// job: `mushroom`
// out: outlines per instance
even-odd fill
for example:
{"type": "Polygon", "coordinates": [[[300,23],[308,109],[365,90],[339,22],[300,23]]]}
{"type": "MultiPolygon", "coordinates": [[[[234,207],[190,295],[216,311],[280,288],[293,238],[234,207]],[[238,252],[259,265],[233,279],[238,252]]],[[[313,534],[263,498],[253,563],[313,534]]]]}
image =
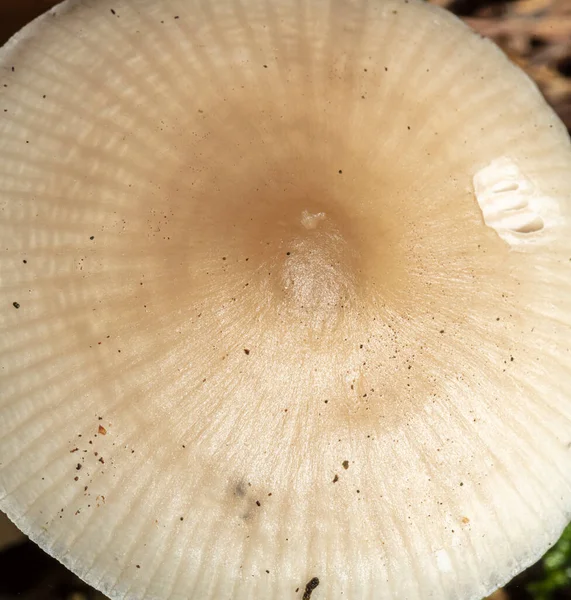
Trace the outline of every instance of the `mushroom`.
{"type": "Polygon", "coordinates": [[[496,48],[446,12],[416,0],[136,0],[80,0],[63,3],[24,29],[1,50],[0,113],[0,422],[0,508],[39,545],[112,599],[477,599],[492,591],[539,557],[556,539],[571,517],[571,326],[571,145],[565,130],[531,81],[496,48]]]}

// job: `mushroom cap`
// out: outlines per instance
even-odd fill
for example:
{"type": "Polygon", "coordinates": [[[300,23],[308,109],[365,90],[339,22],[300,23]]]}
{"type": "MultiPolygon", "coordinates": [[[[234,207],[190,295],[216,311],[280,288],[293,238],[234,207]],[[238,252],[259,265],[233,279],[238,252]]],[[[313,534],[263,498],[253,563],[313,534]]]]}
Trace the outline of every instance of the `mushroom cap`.
{"type": "Polygon", "coordinates": [[[0,507],[30,538],[112,599],[376,598],[479,599],[537,559],[556,539],[571,516],[571,326],[571,145],[565,130],[531,81],[496,48],[445,12],[415,0],[136,0],[67,1],[29,26],[0,50],[0,507]]]}

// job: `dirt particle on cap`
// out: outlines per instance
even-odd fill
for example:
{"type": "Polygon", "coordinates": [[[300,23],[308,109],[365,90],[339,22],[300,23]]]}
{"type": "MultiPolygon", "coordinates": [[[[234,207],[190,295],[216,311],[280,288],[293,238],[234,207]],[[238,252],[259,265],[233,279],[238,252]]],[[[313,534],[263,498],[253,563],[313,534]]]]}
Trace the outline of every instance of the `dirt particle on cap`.
{"type": "Polygon", "coordinates": [[[333,479],[333,483],[336,483],[339,479],[338,475],[336,473],[333,479]]]}
{"type": "Polygon", "coordinates": [[[244,351],[245,354],[248,355],[250,354],[250,350],[245,348],[244,351]]]}
{"type": "Polygon", "coordinates": [[[21,308],[20,307],[20,304],[17,302],[13,302],[13,307],[17,309],[21,308]]]}
{"type": "Polygon", "coordinates": [[[342,465],[345,470],[347,470],[349,467],[349,462],[350,461],[346,460],[342,462],[342,465]]]}
{"type": "Polygon", "coordinates": [[[302,600],[310,600],[313,591],[319,584],[320,583],[318,578],[314,577],[306,584],[304,594],[302,600]]]}
{"type": "Polygon", "coordinates": [[[107,431],[102,425],[99,425],[98,428],[98,433],[102,435],[106,435],[107,431]]]}

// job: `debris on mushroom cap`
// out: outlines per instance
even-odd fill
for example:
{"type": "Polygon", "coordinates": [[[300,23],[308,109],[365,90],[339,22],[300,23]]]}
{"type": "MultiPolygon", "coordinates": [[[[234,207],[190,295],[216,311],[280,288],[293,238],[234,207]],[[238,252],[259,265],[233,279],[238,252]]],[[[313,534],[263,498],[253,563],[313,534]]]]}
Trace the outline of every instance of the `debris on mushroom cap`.
{"type": "Polygon", "coordinates": [[[89,0],[64,3],[20,33],[0,53],[0,420],[0,508],[35,541],[112,599],[213,598],[481,598],[536,559],[557,537],[571,516],[571,404],[567,385],[571,371],[571,146],[565,130],[533,85],[499,50],[443,11],[413,0],[216,0],[89,0]]]}

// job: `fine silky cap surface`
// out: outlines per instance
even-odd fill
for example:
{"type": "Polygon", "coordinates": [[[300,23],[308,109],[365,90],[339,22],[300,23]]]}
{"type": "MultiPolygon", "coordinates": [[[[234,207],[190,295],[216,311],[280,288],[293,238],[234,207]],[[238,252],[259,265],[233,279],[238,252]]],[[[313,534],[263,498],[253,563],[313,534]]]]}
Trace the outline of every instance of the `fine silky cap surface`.
{"type": "Polygon", "coordinates": [[[554,542],[571,516],[571,352],[571,148],[567,134],[534,85],[497,50],[447,13],[419,2],[358,0],[101,0],[65,3],[23,30],[0,53],[0,508],[34,541],[112,599],[384,599],[480,599],[539,557],[554,542]]]}

